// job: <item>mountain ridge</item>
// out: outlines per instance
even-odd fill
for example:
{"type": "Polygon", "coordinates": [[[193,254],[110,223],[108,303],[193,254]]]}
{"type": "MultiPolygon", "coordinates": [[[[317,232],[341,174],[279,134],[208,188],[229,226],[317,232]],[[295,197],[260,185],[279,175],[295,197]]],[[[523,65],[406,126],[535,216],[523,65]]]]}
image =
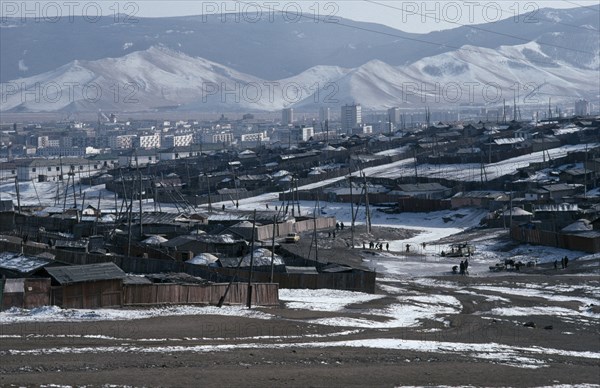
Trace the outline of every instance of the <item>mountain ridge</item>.
{"type": "Polygon", "coordinates": [[[519,103],[540,103],[549,96],[555,96],[555,101],[592,98],[600,87],[593,77],[596,71],[573,67],[561,61],[546,62],[546,68],[538,65],[545,57],[538,42],[531,42],[518,46],[502,46],[497,50],[466,46],[462,49],[419,60],[407,66],[393,66],[377,59],[351,69],[332,66],[315,66],[295,76],[273,81],[262,79],[200,57],[193,57],[167,47],[153,46],[145,51],[136,51],[118,58],[106,58],[95,61],[76,60],[49,72],[3,84],[2,111],[61,111],[84,110],[154,111],[167,107],[171,109],[213,111],[274,111],[287,107],[315,110],[324,104],[334,108],[346,103],[359,102],[367,109],[379,110],[394,106],[415,107],[430,104],[453,106],[460,104],[488,105],[497,104],[504,98],[511,100],[517,98],[519,103]],[[22,86],[37,85],[78,85],[67,90],[42,89],[55,93],[42,94],[39,102],[27,97],[27,92],[22,86]]]}

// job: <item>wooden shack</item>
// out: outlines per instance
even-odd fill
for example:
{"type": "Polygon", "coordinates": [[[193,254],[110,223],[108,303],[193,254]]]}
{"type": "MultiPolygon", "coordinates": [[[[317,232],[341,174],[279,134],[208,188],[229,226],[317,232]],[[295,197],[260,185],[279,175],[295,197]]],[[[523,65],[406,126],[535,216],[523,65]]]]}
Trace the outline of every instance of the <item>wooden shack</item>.
{"type": "Polygon", "coordinates": [[[122,306],[123,302],[122,294],[123,284],[126,274],[112,262],[95,264],[54,267],[45,268],[52,279],[52,304],[66,308],[94,308],[122,306]]]}
{"type": "Polygon", "coordinates": [[[25,279],[5,279],[4,284],[0,283],[3,287],[0,291],[0,310],[4,310],[12,307],[16,307],[30,309],[48,305],[50,301],[50,294],[51,284],[50,279],[39,279],[35,278],[25,279]]]}

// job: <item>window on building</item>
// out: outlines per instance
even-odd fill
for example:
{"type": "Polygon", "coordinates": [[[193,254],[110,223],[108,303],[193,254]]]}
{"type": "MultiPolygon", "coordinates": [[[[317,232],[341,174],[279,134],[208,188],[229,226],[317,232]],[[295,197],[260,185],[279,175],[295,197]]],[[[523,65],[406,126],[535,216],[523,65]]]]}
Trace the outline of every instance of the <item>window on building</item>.
{"type": "Polygon", "coordinates": [[[60,171],[60,167],[56,167],[56,171],[60,171]]]}
{"type": "Polygon", "coordinates": [[[49,172],[53,170],[51,169],[53,168],[49,167],[47,169],[49,172]]]}
{"type": "Polygon", "coordinates": [[[83,170],[84,168],[85,167],[80,165],[79,168],[79,170],[83,170]]]}
{"type": "Polygon", "coordinates": [[[94,169],[98,169],[98,165],[96,165],[98,164],[94,165],[94,169]]]}
{"type": "Polygon", "coordinates": [[[34,166],[32,169],[32,172],[36,172],[36,168],[34,166]]]}

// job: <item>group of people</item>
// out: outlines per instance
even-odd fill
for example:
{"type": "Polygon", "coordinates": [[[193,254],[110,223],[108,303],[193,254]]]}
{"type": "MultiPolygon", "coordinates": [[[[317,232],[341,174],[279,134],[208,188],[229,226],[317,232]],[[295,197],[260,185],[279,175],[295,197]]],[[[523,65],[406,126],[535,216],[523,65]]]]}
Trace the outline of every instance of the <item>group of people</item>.
{"type": "MultiPolygon", "coordinates": [[[[567,256],[563,256],[565,257],[561,258],[561,268],[564,269],[568,267],[568,264],[569,260],[567,256]]],[[[558,269],[558,260],[555,260],[554,263],[554,268],[557,269],[558,269]]]]}
{"type": "MultiPolygon", "coordinates": [[[[458,267],[459,271],[459,274],[464,275],[468,274],[468,268],[469,264],[468,259],[463,260],[465,261],[461,261],[458,267]]],[[[457,271],[457,266],[452,267],[453,273],[456,273],[457,271]]]]}
{"type": "MultiPolygon", "coordinates": [[[[384,245],[383,243],[370,241],[369,245],[369,249],[383,250],[384,245]]],[[[389,250],[389,243],[385,243],[385,247],[388,252],[389,250]]],[[[366,249],[366,244],[367,243],[363,242],[363,249],[366,249]]]]}
{"type": "Polygon", "coordinates": [[[336,230],[344,230],[345,225],[344,224],[343,222],[336,222],[336,230]]]}

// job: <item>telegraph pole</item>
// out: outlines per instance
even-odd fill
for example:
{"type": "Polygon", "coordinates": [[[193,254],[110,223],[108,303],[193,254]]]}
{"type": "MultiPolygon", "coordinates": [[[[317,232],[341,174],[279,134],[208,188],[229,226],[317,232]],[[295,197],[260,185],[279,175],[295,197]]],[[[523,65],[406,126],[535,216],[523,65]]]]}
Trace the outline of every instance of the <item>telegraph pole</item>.
{"type": "Polygon", "coordinates": [[[253,214],[252,235],[251,248],[250,263],[250,267],[248,279],[247,296],[247,307],[251,309],[252,299],[252,284],[253,270],[254,252],[255,238],[256,216],[256,210],[255,208],[253,214]]]}

